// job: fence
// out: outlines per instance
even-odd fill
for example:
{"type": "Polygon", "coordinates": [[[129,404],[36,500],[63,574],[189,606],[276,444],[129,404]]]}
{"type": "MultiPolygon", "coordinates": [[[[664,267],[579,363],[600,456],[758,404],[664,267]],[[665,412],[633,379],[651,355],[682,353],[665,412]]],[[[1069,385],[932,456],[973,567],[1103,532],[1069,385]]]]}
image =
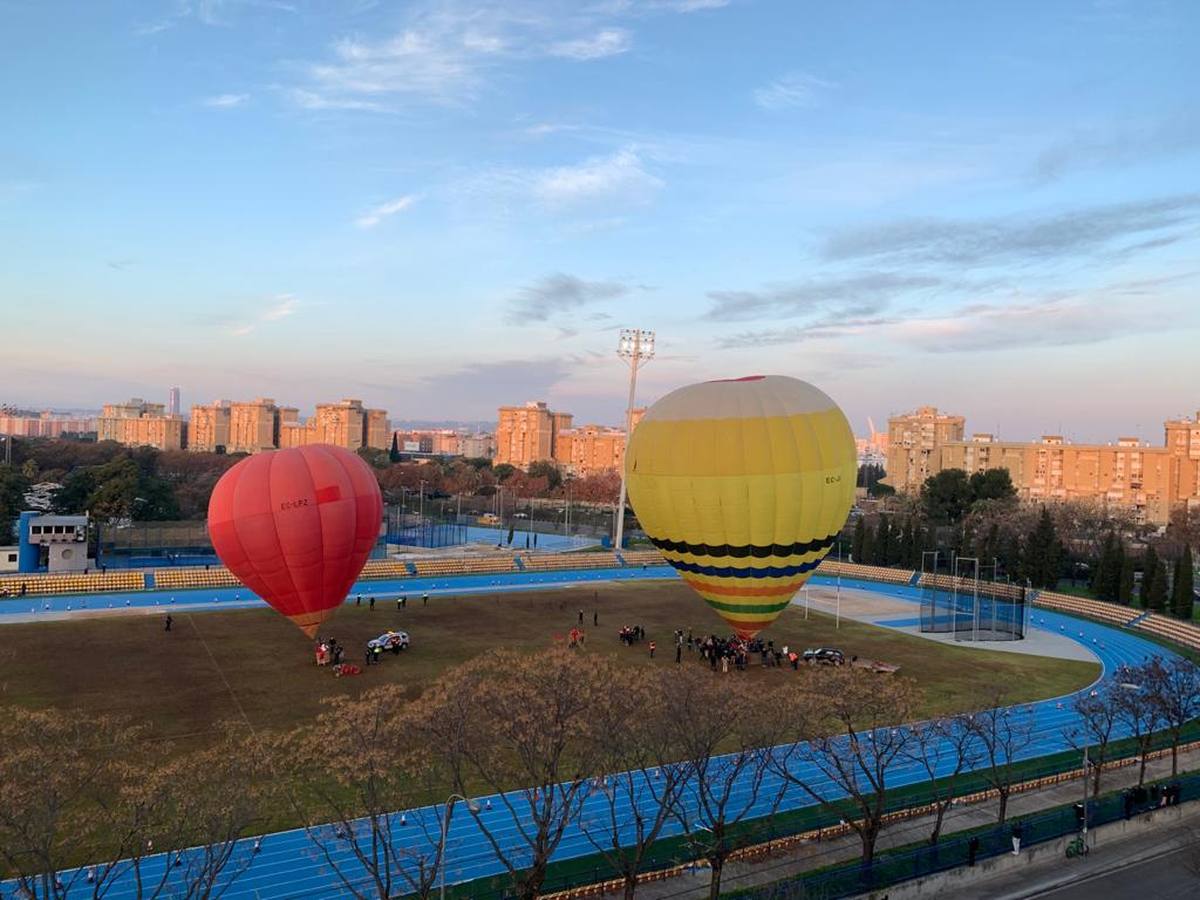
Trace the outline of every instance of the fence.
{"type": "MultiPolygon", "coordinates": [[[[997,825],[944,838],[935,845],[924,845],[883,852],[869,866],[857,861],[812,872],[767,886],[739,891],[731,895],[746,900],[794,900],[818,898],[830,900],[884,888],[897,883],[950,870],[970,863],[972,843],[977,842],[974,860],[980,861],[1012,851],[1013,824],[1020,823],[1022,846],[1036,845],[1079,832],[1082,821],[1082,804],[1069,804],[997,825]]],[[[1200,773],[1151,784],[1140,791],[1119,791],[1087,802],[1088,827],[1103,825],[1156,808],[1163,802],[1165,788],[1172,784],[1179,790],[1174,803],[1200,799],[1200,773]]]]}
{"type": "Polygon", "coordinates": [[[950,582],[948,587],[939,579],[922,579],[920,630],[926,633],[953,633],[957,641],[987,641],[1019,640],[1025,638],[1026,600],[1024,589],[1003,585],[960,579],[945,579],[950,582]]]}

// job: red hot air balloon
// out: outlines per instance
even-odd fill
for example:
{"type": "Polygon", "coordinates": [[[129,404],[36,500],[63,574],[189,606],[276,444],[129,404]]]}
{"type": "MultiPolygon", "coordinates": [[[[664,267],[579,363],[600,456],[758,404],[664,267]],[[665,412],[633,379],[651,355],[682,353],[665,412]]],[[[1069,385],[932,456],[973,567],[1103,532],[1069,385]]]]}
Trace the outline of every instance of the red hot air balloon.
{"type": "Polygon", "coordinates": [[[378,539],[382,518],[382,499],[376,479],[366,463],[348,450],[328,445],[313,445],[253,455],[231,467],[218,482],[211,496],[208,513],[209,534],[220,560],[250,589],[293,622],[311,638],[344,600],[378,539]]]}

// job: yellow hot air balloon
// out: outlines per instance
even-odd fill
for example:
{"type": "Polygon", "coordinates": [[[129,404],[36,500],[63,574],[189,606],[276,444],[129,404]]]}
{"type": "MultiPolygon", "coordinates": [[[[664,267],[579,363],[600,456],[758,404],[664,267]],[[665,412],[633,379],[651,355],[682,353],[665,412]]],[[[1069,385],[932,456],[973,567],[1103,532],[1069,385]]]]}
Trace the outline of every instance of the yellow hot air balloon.
{"type": "Polygon", "coordinates": [[[753,376],[691,385],[671,392],[648,409],[631,438],[625,460],[629,498],[643,530],[689,585],[743,637],[751,637],[774,621],[829,551],[853,504],[856,479],[856,446],[847,418],[833,400],[811,384],[786,376],[753,376]]]}

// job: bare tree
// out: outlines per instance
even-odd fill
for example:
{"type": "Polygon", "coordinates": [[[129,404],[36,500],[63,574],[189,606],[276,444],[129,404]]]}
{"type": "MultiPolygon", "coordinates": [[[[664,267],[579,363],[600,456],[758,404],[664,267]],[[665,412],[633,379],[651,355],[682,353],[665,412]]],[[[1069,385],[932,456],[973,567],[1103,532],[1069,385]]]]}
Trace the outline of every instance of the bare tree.
{"type": "Polygon", "coordinates": [[[1087,750],[1090,765],[1094,798],[1099,796],[1101,778],[1107,759],[1112,737],[1120,715],[1118,701],[1111,686],[1103,684],[1100,688],[1075,697],[1072,706],[1077,715],[1077,724],[1066,731],[1067,740],[1079,750],[1087,750]]]}
{"type": "Polygon", "coordinates": [[[781,773],[824,807],[843,813],[848,806],[858,814],[845,820],[861,839],[863,866],[872,864],[877,839],[883,828],[887,805],[888,781],[894,766],[904,759],[915,739],[912,730],[902,725],[911,716],[919,700],[919,691],[911,680],[873,673],[864,669],[850,667],[831,670],[813,678],[801,689],[814,736],[799,748],[796,760],[813,768],[818,778],[801,766],[789,764],[779,768],[781,773]]]}
{"type": "Polygon", "coordinates": [[[502,816],[489,815],[486,808],[468,805],[468,810],[499,862],[507,869],[519,897],[531,900],[540,893],[547,866],[569,823],[577,819],[590,775],[595,774],[600,742],[594,738],[595,716],[611,698],[609,686],[615,678],[616,666],[610,659],[558,648],[531,656],[513,651],[493,651],[446,674],[422,696],[413,712],[429,752],[438,754],[447,766],[454,789],[463,794],[481,785],[496,794],[502,816]]]}
{"type": "MultiPolygon", "coordinates": [[[[0,860],[20,892],[30,898],[64,898],[70,890],[76,897],[89,869],[81,867],[67,872],[68,867],[87,860],[119,858],[120,837],[108,834],[96,803],[118,795],[121,785],[118,761],[136,745],[136,732],[120,720],[51,710],[34,711],[10,706],[0,720],[0,860]]],[[[107,865],[90,870],[92,881],[86,889],[97,893],[119,873],[117,866],[107,865]]]]}
{"type": "Polygon", "coordinates": [[[1188,723],[1200,715],[1200,666],[1188,659],[1176,658],[1165,664],[1160,658],[1156,657],[1142,667],[1143,682],[1158,708],[1171,740],[1172,764],[1172,776],[1178,773],[1178,750],[1183,729],[1188,723]]]}
{"type": "Polygon", "coordinates": [[[414,750],[415,729],[406,712],[408,704],[402,686],[388,685],[372,689],[357,697],[330,698],[314,724],[305,725],[288,737],[284,753],[298,785],[300,808],[317,807],[327,824],[305,828],[322,861],[334,872],[348,897],[388,899],[400,893],[425,898],[432,894],[442,862],[441,829],[448,828],[451,805],[442,812],[415,811],[403,816],[400,811],[415,805],[429,795],[436,757],[414,750]]]}
{"type": "Polygon", "coordinates": [[[1006,822],[1009,798],[1019,771],[1017,767],[1018,760],[1033,743],[1035,734],[1035,720],[1032,706],[1026,709],[1007,706],[1003,692],[997,691],[988,696],[986,707],[966,716],[967,726],[978,742],[977,746],[983,763],[982,774],[989,787],[997,792],[999,798],[998,811],[998,823],[1006,822]]]}
{"type": "Polygon", "coordinates": [[[1138,788],[1144,784],[1148,756],[1155,732],[1164,726],[1163,708],[1155,696],[1149,666],[1138,668],[1123,668],[1117,678],[1128,679],[1122,681],[1112,695],[1117,722],[1125,725],[1136,745],[1139,761],[1138,788]]]}
{"type": "Polygon", "coordinates": [[[250,868],[257,854],[257,845],[248,838],[265,824],[265,813],[280,785],[268,749],[272,741],[265,735],[249,735],[230,729],[220,740],[203,749],[174,759],[165,766],[163,781],[168,799],[168,809],[164,817],[163,840],[154,842],[158,848],[174,843],[168,853],[174,870],[166,894],[186,900],[213,900],[222,896],[250,868]]]}
{"type": "Polygon", "coordinates": [[[904,754],[905,758],[917,764],[925,775],[934,811],[934,821],[929,840],[930,844],[936,844],[940,837],[945,814],[955,799],[960,777],[964,772],[973,770],[982,757],[980,744],[966,716],[950,716],[911,726],[910,730],[912,739],[904,754]]]}
{"type": "Polygon", "coordinates": [[[786,721],[761,688],[743,680],[719,679],[704,669],[689,667],[667,679],[664,688],[667,716],[679,726],[680,747],[691,768],[673,811],[695,856],[708,862],[711,874],[709,893],[711,900],[718,898],[725,864],[734,852],[758,841],[769,829],[788,785],[773,774],[776,745],[786,721]]]}
{"type": "Polygon", "coordinates": [[[681,724],[672,717],[666,699],[666,681],[679,673],[639,667],[619,671],[610,687],[612,701],[601,706],[593,717],[594,733],[599,743],[596,759],[600,771],[608,774],[591,779],[579,825],[590,843],[624,879],[624,897],[633,898],[648,850],[674,815],[691,766],[678,760],[685,754],[680,735],[681,724]]]}

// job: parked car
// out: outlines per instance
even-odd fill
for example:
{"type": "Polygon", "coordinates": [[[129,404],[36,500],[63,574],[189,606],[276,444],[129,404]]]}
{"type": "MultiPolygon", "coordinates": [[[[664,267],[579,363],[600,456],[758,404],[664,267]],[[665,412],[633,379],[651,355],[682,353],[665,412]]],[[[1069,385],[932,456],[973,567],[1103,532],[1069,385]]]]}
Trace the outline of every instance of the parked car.
{"type": "Polygon", "coordinates": [[[382,651],[386,651],[403,650],[409,647],[410,639],[407,632],[399,631],[388,631],[367,642],[368,648],[374,650],[377,646],[382,651]]]}
{"type": "Polygon", "coordinates": [[[833,648],[817,648],[815,649],[806,649],[803,654],[803,660],[807,663],[811,664],[834,665],[842,665],[846,662],[844,654],[841,650],[833,648]]]}

